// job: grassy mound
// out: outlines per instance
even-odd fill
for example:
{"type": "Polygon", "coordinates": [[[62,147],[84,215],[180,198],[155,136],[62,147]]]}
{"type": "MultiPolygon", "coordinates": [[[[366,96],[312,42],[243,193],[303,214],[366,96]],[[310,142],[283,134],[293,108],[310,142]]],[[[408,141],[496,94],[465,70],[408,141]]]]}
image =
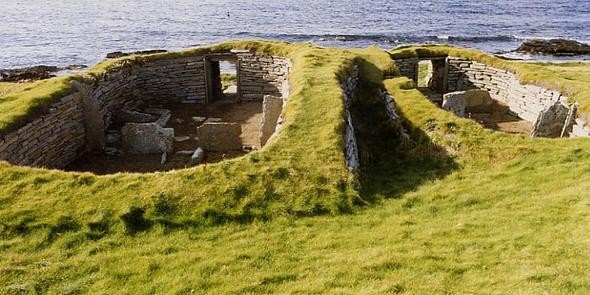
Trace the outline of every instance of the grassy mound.
{"type": "MultiPolygon", "coordinates": [[[[586,234],[590,221],[590,142],[586,139],[537,139],[491,131],[470,120],[458,118],[432,104],[405,78],[382,80],[396,70],[388,54],[377,49],[357,50],[321,49],[303,45],[293,47],[264,43],[267,50],[281,50],[293,60],[292,93],[287,111],[287,125],[276,142],[261,151],[233,161],[169,173],[97,176],[1,165],[0,172],[0,279],[3,292],[176,294],[313,293],[371,294],[478,293],[590,293],[590,241],[586,234]],[[354,102],[353,111],[363,164],[358,183],[352,180],[344,167],[342,135],[342,96],[337,77],[347,72],[354,61],[359,64],[362,78],[359,98],[354,102]],[[410,143],[400,141],[387,124],[377,90],[386,88],[393,96],[412,139],[410,143]],[[362,210],[355,210],[355,200],[367,204],[362,210]]],[[[575,68],[586,72],[588,65],[532,65],[557,74],[551,79],[566,80],[575,68]]],[[[583,82],[572,82],[575,87],[586,88],[583,82]]]]}

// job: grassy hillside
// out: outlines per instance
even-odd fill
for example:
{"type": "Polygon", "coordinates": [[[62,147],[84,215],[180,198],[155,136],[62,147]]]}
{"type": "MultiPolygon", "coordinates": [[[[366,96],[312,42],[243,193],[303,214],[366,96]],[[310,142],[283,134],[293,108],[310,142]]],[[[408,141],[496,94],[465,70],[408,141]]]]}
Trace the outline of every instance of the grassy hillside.
{"type": "MultiPolygon", "coordinates": [[[[375,48],[356,50],[319,49],[304,45],[291,48],[270,44],[265,50],[281,50],[293,59],[292,89],[286,127],[277,141],[263,150],[234,161],[169,173],[147,174],[123,174],[103,177],[3,165],[0,169],[0,276],[4,293],[187,294],[301,293],[306,294],[414,294],[449,293],[584,294],[590,292],[590,239],[586,233],[590,225],[590,142],[586,139],[537,139],[487,130],[471,120],[458,118],[431,104],[406,78],[382,79],[396,70],[388,54],[375,48]],[[362,79],[359,99],[354,102],[354,115],[363,165],[356,182],[347,175],[342,154],[342,100],[337,77],[348,71],[353,60],[360,64],[362,79]],[[377,92],[383,87],[392,93],[412,140],[401,142],[387,124],[377,92]]],[[[556,73],[551,79],[575,78],[574,71],[587,72],[587,65],[532,65],[556,73]]],[[[574,81],[572,85],[584,89],[588,82],[574,81]]]]}

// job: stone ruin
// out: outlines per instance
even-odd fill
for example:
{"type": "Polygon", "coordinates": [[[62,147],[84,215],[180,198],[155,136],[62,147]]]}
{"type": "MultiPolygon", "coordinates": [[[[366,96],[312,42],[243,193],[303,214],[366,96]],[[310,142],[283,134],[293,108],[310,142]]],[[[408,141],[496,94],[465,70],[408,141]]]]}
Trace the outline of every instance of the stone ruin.
{"type": "Polygon", "coordinates": [[[431,62],[425,94],[435,103],[460,117],[468,117],[474,119],[487,127],[508,132],[527,133],[534,137],[567,137],[590,136],[590,128],[585,121],[577,116],[577,108],[575,104],[568,103],[568,98],[557,91],[550,90],[539,86],[521,84],[516,74],[478,62],[462,58],[448,56],[444,57],[420,58],[408,58],[395,60],[401,74],[418,82],[419,70],[419,64],[426,59],[431,62]]]}
{"type": "Polygon", "coordinates": [[[74,91],[58,100],[36,119],[19,129],[4,135],[0,138],[0,159],[19,165],[53,168],[100,173],[160,171],[187,167],[203,163],[210,163],[241,155],[266,145],[280,129],[282,109],[289,95],[288,75],[291,68],[290,60],[283,57],[258,54],[247,51],[229,51],[190,56],[170,55],[147,61],[125,63],[106,73],[93,84],[72,82],[74,91]],[[236,65],[236,75],[233,100],[224,99],[220,76],[219,61],[230,61],[236,65]],[[245,132],[249,140],[248,144],[244,144],[245,132]],[[134,169],[133,165],[141,165],[141,169],[134,169]]]}

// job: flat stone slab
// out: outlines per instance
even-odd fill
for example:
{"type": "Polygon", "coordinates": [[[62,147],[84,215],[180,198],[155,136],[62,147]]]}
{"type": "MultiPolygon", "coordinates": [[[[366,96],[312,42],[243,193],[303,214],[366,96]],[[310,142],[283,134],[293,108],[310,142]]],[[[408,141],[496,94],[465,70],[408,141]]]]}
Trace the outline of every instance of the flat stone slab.
{"type": "Polygon", "coordinates": [[[456,116],[461,117],[465,117],[465,106],[464,91],[454,92],[448,93],[443,96],[443,101],[442,108],[445,110],[455,114],[456,116]]]}
{"type": "Polygon", "coordinates": [[[491,111],[490,107],[491,107],[494,102],[489,92],[485,90],[474,89],[470,90],[464,91],[464,95],[465,105],[466,112],[482,112],[486,113],[491,111]]]}
{"type": "Polygon", "coordinates": [[[208,119],[206,117],[202,117],[196,116],[198,117],[192,117],[192,119],[195,123],[199,124],[204,122],[208,119]]]}
{"type": "Polygon", "coordinates": [[[279,97],[267,95],[264,96],[262,108],[263,108],[263,114],[261,120],[260,130],[260,134],[259,138],[261,146],[264,146],[271,137],[276,131],[278,121],[282,111],[283,105],[283,99],[279,97]]]}
{"type": "Polygon", "coordinates": [[[118,123],[147,123],[156,121],[159,117],[158,115],[130,110],[121,110],[114,113],[114,121],[118,123]]]}
{"type": "Polygon", "coordinates": [[[206,122],[197,128],[197,139],[206,151],[222,151],[241,150],[242,144],[240,136],[241,134],[241,125],[237,123],[217,122],[206,122]]]}
{"type": "Polygon", "coordinates": [[[534,125],[531,136],[536,137],[551,137],[553,138],[560,137],[566,123],[570,109],[566,106],[559,102],[552,105],[545,110],[540,113],[538,118],[534,125]]]}
{"type": "Polygon", "coordinates": [[[128,123],[121,129],[121,135],[123,148],[126,152],[134,154],[170,153],[172,149],[174,138],[174,129],[170,128],[164,128],[156,123],[128,123]]]}
{"type": "Polygon", "coordinates": [[[174,137],[174,141],[177,142],[183,142],[187,141],[191,139],[189,136],[181,136],[177,137],[174,137]]]}

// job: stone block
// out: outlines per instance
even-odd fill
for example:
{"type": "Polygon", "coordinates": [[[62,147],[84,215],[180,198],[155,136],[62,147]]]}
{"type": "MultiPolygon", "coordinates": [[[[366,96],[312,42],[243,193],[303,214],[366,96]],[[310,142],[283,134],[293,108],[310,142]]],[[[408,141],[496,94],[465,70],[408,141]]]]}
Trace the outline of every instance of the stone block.
{"type": "Polygon", "coordinates": [[[530,136],[537,137],[560,137],[564,128],[568,115],[570,112],[569,108],[561,103],[558,102],[552,105],[544,111],[540,113],[535,123],[532,131],[530,136]]]}
{"type": "Polygon", "coordinates": [[[282,111],[283,105],[283,101],[281,97],[266,95],[263,100],[263,104],[262,106],[263,112],[261,120],[260,131],[260,145],[263,146],[267,143],[268,139],[275,133],[278,121],[282,111]]]}
{"type": "Polygon", "coordinates": [[[242,144],[240,136],[241,134],[241,126],[237,123],[215,122],[206,122],[197,128],[197,139],[204,148],[209,151],[220,151],[241,150],[242,144]]]}
{"type": "Polygon", "coordinates": [[[490,93],[485,90],[474,89],[470,90],[464,91],[463,95],[465,103],[465,110],[468,112],[489,112],[490,108],[494,101],[491,97],[490,93]]]}
{"type": "Polygon", "coordinates": [[[121,133],[123,147],[126,152],[133,154],[146,154],[171,152],[174,140],[174,129],[170,128],[164,128],[155,123],[128,123],[122,128],[121,133]]]}
{"type": "Polygon", "coordinates": [[[465,106],[464,91],[459,91],[455,92],[448,93],[443,96],[443,101],[442,108],[450,112],[451,112],[460,117],[465,117],[465,106]]]}

